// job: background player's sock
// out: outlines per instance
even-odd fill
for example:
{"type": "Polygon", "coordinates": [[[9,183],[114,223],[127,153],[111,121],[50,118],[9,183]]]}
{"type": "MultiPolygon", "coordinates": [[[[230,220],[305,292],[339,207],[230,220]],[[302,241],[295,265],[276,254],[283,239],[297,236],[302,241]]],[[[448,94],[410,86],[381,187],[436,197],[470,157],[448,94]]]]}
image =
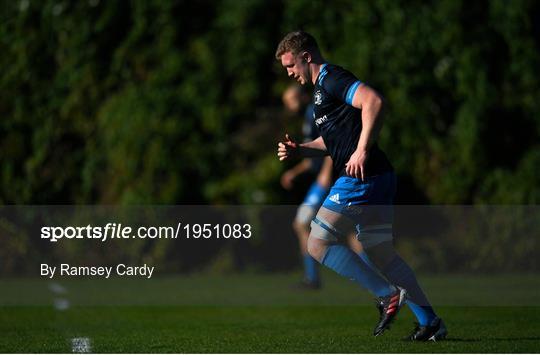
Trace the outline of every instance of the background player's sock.
{"type": "Polygon", "coordinates": [[[313,284],[317,284],[320,282],[319,273],[319,264],[312,256],[307,253],[303,255],[304,271],[304,277],[306,281],[313,284]]]}
{"type": "Polygon", "coordinates": [[[348,248],[341,245],[331,245],[328,248],[323,258],[321,263],[343,276],[353,280],[365,288],[378,297],[386,296],[396,291],[395,288],[377,273],[364,263],[360,257],[348,248]]]}
{"type": "Polygon", "coordinates": [[[413,271],[400,256],[396,255],[396,257],[381,271],[391,283],[403,288],[407,290],[407,303],[411,310],[415,315],[421,325],[428,325],[437,317],[427,298],[419,285],[413,271]]]}

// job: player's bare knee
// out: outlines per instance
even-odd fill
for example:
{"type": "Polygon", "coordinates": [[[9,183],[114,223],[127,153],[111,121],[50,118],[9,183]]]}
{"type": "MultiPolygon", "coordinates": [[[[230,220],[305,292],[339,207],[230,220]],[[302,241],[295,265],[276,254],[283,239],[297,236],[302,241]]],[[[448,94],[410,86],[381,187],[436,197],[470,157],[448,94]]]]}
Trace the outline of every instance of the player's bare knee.
{"type": "Polygon", "coordinates": [[[329,242],[326,241],[316,237],[314,237],[310,235],[310,236],[307,243],[307,250],[310,255],[315,259],[320,262],[321,262],[322,259],[325,253],[328,246],[329,242]]]}
{"type": "Polygon", "coordinates": [[[297,232],[307,230],[309,231],[309,227],[312,220],[316,213],[316,210],[312,205],[302,204],[298,209],[295,217],[293,223],[293,227],[297,232]]]}
{"type": "Polygon", "coordinates": [[[305,233],[309,233],[310,227],[310,221],[306,221],[295,219],[292,224],[293,230],[298,234],[305,233]]]}

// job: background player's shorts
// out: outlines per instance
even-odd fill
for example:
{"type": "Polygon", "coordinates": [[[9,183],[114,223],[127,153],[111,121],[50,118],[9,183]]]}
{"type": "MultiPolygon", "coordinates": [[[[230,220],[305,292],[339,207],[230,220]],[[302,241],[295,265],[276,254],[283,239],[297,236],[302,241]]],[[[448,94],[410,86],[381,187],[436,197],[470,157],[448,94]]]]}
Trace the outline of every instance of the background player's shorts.
{"type": "Polygon", "coordinates": [[[357,237],[365,248],[376,245],[382,242],[392,240],[393,206],[393,201],[396,190],[396,178],[394,172],[390,172],[366,178],[364,182],[359,179],[346,176],[340,177],[332,187],[328,195],[323,204],[323,207],[350,218],[356,225],[357,237]]]}
{"type": "Polygon", "coordinates": [[[328,189],[322,186],[315,181],[310,187],[303,202],[299,207],[296,214],[295,221],[302,224],[309,224],[321,206],[324,200],[328,193],[328,189]]]}

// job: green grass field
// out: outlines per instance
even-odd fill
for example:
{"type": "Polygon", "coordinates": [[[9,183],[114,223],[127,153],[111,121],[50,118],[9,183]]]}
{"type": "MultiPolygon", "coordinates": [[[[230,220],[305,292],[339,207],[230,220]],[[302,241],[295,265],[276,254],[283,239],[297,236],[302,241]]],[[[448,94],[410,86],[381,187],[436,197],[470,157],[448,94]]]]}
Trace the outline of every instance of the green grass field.
{"type": "Polygon", "coordinates": [[[171,277],[152,280],[57,280],[64,290],[51,291],[51,282],[43,280],[2,280],[0,286],[3,294],[0,298],[0,352],[72,352],[71,338],[90,338],[92,352],[181,352],[246,352],[281,353],[436,352],[471,353],[485,352],[506,353],[540,352],[540,307],[534,307],[539,285],[537,276],[466,277],[462,276],[422,277],[422,281],[447,324],[450,332],[448,340],[435,343],[413,344],[399,340],[412,329],[413,317],[407,309],[403,310],[393,327],[382,337],[375,338],[370,334],[378,316],[368,294],[346,281],[325,272],[325,288],[320,291],[302,291],[291,289],[289,285],[298,279],[298,275],[255,275],[171,277]],[[54,309],[53,303],[58,297],[69,300],[71,306],[65,310],[54,309]]]}

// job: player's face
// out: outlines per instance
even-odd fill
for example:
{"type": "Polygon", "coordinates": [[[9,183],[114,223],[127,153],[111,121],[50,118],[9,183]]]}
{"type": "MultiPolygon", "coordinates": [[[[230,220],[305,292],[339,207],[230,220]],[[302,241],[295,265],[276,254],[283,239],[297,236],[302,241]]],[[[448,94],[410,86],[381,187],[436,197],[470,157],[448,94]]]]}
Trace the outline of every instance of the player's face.
{"type": "Polygon", "coordinates": [[[288,111],[293,113],[296,114],[300,112],[302,104],[300,95],[300,91],[296,88],[288,88],[284,93],[282,98],[285,107],[288,111]]]}
{"type": "Polygon", "coordinates": [[[285,52],[281,57],[281,62],[283,66],[287,71],[288,76],[298,81],[302,85],[304,85],[310,80],[309,75],[309,65],[306,59],[300,54],[295,55],[290,52],[285,52]]]}

